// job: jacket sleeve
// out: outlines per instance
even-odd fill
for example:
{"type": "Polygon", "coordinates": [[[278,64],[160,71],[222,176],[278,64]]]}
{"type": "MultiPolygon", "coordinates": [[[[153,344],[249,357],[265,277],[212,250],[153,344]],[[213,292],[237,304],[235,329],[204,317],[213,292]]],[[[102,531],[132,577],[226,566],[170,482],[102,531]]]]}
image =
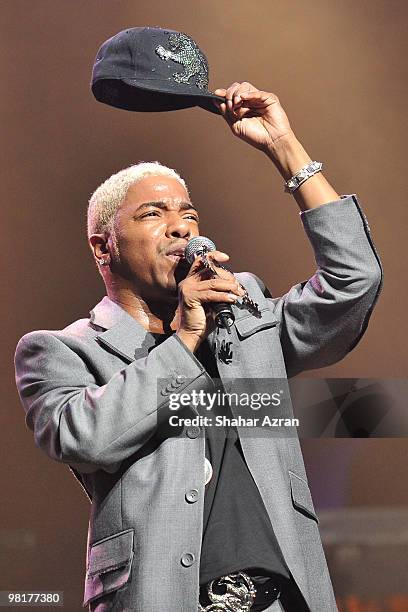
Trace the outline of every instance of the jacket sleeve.
{"type": "Polygon", "coordinates": [[[15,356],[16,382],[21,401],[26,412],[26,424],[34,433],[36,445],[47,453],[52,459],[73,465],[83,472],[91,472],[101,468],[109,472],[115,471],[122,461],[137,451],[148,441],[162,421],[168,414],[169,392],[190,392],[193,387],[205,388],[213,384],[201,364],[174,334],[150,352],[146,358],[133,362],[114,374],[106,384],[98,386],[94,374],[90,371],[81,355],[53,332],[37,331],[26,335],[18,343],[15,356]],[[171,374],[176,387],[164,388],[171,374]]]}
{"type": "Polygon", "coordinates": [[[324,367],[340,360],[355,347],[363,335],[382,286],[382,268],[380,260],[371,238],[369,225],[355,194],[300,213],[303,225],[314,252],[317,270],[309,280],[296,284],[282,297],[274,298],[258,277],[257,281],[280,323],[280,336],[288,377],[293,376],[305,370],[324,367]]]}

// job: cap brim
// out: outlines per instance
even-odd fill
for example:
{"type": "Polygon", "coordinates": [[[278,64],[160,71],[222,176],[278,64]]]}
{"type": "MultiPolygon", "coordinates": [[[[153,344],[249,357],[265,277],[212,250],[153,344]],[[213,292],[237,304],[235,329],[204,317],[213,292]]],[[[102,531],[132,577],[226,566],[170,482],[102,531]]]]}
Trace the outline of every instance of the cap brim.
{"type": "Polygon", "coordinates": [[[197,106],[216,114],[222,114],[214,101],[224,102],[226,99],[211,92],[204,93],[192,87],[182,86],[176,91],[170,90],[167,82],[146,82],[135,79],[98,79],[92,83],[91,88],[96,100],[114,107],[131,111],[144,112],[164,112],[197,106]]]}

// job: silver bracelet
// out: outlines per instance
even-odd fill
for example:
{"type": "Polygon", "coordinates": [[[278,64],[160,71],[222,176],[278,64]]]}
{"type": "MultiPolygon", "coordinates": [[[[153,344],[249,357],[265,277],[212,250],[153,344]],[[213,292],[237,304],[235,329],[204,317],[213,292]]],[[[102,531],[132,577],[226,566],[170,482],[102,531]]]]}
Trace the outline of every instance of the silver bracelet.
{"type": "Polygon", "coordinates": [[[284,183],[285,192],[293,193],[297,189],[307,180],[315,174],[321,171],[323,165],[321,162],[313,161],[308,164],[302,168],[293,176],[284,183]]]}

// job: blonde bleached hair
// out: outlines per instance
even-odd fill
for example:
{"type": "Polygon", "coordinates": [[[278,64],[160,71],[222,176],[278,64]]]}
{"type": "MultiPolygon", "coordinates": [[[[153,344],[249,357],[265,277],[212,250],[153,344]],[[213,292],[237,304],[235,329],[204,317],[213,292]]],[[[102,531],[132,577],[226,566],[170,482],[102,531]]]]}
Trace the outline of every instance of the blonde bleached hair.
{"type": "Polygon", "coordinates": [[[189,193],[185,182],[175,170],[163,165],[157,161],[152,162],[141,162],[130,166],[112,175],[97,188],[92,195],[89,201],[87,216],[87,232],[88,238],[93,234],[108,231],[112,234],[115,246],[116,253],[118,254],[118,250],[114,230],[114,225],[115,215],[119,207],[126,197],[128,191],[131,186],[145,177],[149,175],[159,175],[168,176],[174,178],[180,182],[186,190],[189,193]]]}

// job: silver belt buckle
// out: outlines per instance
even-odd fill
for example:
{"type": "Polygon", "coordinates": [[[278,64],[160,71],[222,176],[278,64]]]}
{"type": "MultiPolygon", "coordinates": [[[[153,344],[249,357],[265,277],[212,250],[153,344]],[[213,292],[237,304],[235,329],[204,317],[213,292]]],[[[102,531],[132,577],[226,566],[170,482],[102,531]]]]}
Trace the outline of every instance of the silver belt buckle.
{"type": "Polygon", "coordinates": [[[215,580],[210,581],[207,585],[208,596],[212,603],[204,607],[198,604],[198,612],[249,612],[254,602],[256,595],[256,589],[253,582],[249,576],[243,572],[239,572],[223,576],[215,580]],[[227,589],[223,594],[214,593],[213,588],[214,583],[227,589]]]}

